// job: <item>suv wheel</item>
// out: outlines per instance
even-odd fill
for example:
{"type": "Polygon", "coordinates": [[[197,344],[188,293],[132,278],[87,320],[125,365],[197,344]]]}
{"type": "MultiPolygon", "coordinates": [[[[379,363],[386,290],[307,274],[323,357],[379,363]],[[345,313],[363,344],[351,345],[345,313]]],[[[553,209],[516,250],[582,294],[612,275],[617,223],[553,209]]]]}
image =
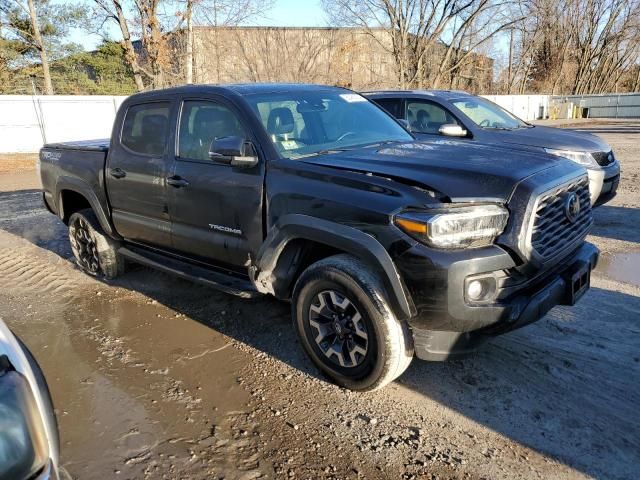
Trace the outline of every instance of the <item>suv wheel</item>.
{"type": "Polygon", "coordinates": [[[124,257],[117,252],[118,244],[104,233],[95,215],[91,209],[86,209],[71,214],[69,221],[69,238],[73,254],[79,267],[85,272],[93,276],[101,276],[111,280],[124,272],[124,257]]]}
{"type": "Polygon", "coordinates": [[[296,283],[292,297],[292,306],[294,321],[303,346],[315,364],[328,376],[339,385],[353,390],[370,391],[381,388],[402,374],[413,358],[413,347],[412,338],[406,323],[396,319],[386,301],[386,295],[379,279],[364,263],[348,255],[336,255],[315,263],[305,270],[296,283]]]}

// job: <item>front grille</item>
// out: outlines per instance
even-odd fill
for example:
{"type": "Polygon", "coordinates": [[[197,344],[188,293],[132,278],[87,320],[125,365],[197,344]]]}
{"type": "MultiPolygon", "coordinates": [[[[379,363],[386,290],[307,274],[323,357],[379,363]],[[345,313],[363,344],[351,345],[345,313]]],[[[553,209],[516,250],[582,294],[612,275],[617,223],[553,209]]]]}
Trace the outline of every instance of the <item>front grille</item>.
{"type": "Polygon", "coordinates": [[[584,239],[593,223],[590,200],[588,179],[586,175],[544,193],[538,199],[531,237],[531,245],[534,251],[544,259],[549,259],[573,244],[584,239]],[[566,210],[567,199],[572,193],[578,196],[581,208],[574,221],[570,220],[566,210]]]}
{"type": "Polygon", "coordinates": [[[591,154],[597,163],[601,166],[606,166],[612,164],[615,160],[614,154],[612,150],[607,152],[592,152],[591,154]]]}

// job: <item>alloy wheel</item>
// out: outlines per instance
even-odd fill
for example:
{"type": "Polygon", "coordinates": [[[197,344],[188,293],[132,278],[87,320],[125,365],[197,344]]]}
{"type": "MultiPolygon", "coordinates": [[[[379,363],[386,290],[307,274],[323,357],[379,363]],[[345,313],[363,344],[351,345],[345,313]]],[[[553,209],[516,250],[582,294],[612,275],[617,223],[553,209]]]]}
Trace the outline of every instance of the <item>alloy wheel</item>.
{"type": "Polygon", "coordinates": [[[326,290],[318,293],[314,298],[309,309],[309,324],[315,332],[315,342],[319,348],[329,361],[341,367],[352,368],[361,364],[365,359],[368,349],[368,337],[367,328],[364,320],[354,303],[344,295],[333,290],[326,290]]]}
{"type": "Polygon", "coordinates": [[[84,269],[93,274],[98,274],[100,267],[98,251],[96,242],[92,235],[89,225],[85,220],[78,218],[74,224],[70,237],[73,249],[78,262],[84,269]]]}

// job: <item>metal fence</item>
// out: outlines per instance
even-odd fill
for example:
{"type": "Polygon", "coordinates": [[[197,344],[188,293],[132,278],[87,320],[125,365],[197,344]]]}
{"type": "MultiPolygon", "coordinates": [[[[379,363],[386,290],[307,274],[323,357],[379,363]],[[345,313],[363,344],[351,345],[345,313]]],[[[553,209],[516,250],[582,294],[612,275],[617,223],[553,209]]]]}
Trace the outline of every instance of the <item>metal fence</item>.
{"type": "Polygon", "coordinates": [[[481,96],[499,105],[523,120],[536,120],[548,117],[549,103],[550,95],[483,95],[481,96]]]}
{"type": "MultiPolygon", "coordinates": [[[[551,97],[551,106],[570,115],[586,118],[640,118],[640,93],[630,93],[626,94],[609,94],[591,95],[557,96],[551,97]]],[[[565,117],[562,114],[560,118],[565,117]]]]}

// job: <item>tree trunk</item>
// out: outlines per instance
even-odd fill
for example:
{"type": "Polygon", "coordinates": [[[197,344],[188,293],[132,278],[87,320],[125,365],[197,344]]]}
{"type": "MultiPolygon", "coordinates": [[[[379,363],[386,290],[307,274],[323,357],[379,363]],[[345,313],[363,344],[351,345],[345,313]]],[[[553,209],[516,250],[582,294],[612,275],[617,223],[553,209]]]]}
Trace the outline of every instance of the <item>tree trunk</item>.
{"type": "Polygon", "coordinates": [[[193,25],[192,21],[193,11],[193,0],[188,0],[187,3],[186,17],[187,23],[187,32],[186,57],[185,61],[186,65],[185,78],[186,83],[189,84],[193,83],[193,25]]]}
{"type": "Polygon", "coordinates": [[[507,86],[506,93],[511,95],[511,88],[513,73],[513,52],[514,32],[514,28],[510,29],[509,46],[508,68],[507,81],[507,86]]]}
{"type": "Polygon", "coordinates": [[[141,91],[145,89],[142,78],[141,71],[133,45],[127,22],[123,12],[122,6],[119,0],[113,0],[113,3],[116,10],[118,22],[119,24],[123,39],[123,44],[125,51],[125,58],[132,70],[137,91],[141,91]]]}
{"type": "Polygon", "coordinates": [[[36,47],[40,54],[41,61],[44,79],[44,90],[46,95],[53,95],[54,92],[51,79],[48,59],[45,47],[38,24],[37,15],[33,0],[28,0],[28,4],[29,12],[34,39],[36,43],[36,47]]]}

